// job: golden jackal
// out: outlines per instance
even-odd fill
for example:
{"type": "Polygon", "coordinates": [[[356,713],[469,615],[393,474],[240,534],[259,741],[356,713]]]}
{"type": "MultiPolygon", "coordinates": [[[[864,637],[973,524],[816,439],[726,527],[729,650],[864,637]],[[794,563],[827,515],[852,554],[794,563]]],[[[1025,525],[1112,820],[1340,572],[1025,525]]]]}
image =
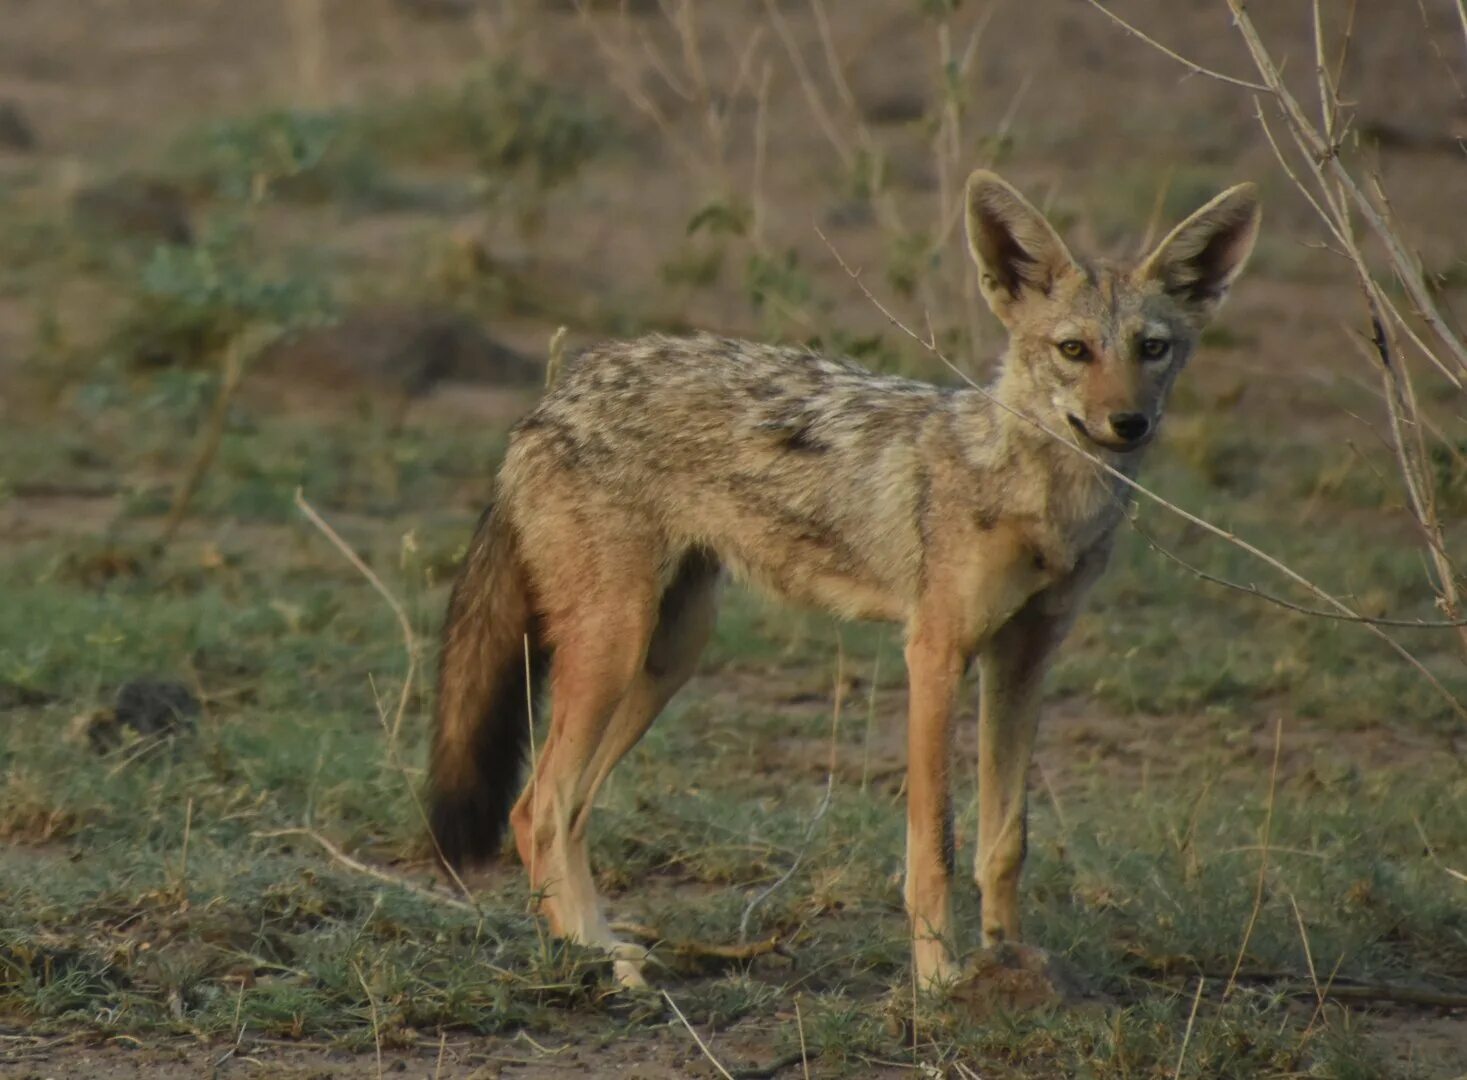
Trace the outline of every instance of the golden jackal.
{"type": "Polygon", "coordinates": [[[1260,220],[1254,187],[1238,185],[1202,207],[1135,267],[1077,261],[1042,215],[998,176],[978,171],[967,183],[967,231],[985,299],[1011,336],[1000,374],[988,390],[943,388],[868,372],[845,360],[710,336],[606,344],[581,354],[512,435],[494,505],[481,521],[454,587],[444,632],[431,775],[431,825],[440,853],[451,864],[497,852],[506,818],[554,933],[611,951],[623,982],[640,984],[644,951],[615,939],[599,905],[589,865],[586,828],[598,788],[691,673],[714,624],[718,580],[725,569],[774,593],[842,615],[902,623],[910,687],[906,897],[920,985],[940,985],[957,974],[950,917],[950,728],[955,695],[974,656],[981,673],[977,874],[985,944],[1018,940],[1018,877],[1025,852],[1025,788],[1043,672],[1106,560],[1129,490],[1094,465],[1097,458],[1130,476],[1157,428],[1169,390],[1252,249],[1260,220]],[[548,669],[553,690],[551,723],[532,781],[520,792],[529,700],[548,669]]]}

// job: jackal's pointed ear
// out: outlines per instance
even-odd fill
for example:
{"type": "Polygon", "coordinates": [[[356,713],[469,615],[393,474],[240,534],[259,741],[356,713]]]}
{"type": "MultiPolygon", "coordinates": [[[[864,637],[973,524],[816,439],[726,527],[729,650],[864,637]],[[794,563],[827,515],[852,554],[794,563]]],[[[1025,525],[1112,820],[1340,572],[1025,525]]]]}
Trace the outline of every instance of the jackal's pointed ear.
{"type": "Polygon", "coordinates": [[[1177,226],[1146,259],[1136,273],[1137,279],[1159,280],[1166,292],[1193,309],[1204,319],[1212,315],[1245,265],[1258,235],[1261,215],[1255,184],[1245,183],[1225,191],[1177,226]]]}
{"type": "Polygon", "coordinates": [[[1066,270],[1078,269],[1073,258],[1046,218],[1012,187],[992,172],[978,170],[968,178],[966,193],[966,220],[970,249],[980,272],[980,287],[986,301],[1000,320],[1008,324],[1013,308],[1029,294],[1048,294],[1056,278],[1066,270]]]}

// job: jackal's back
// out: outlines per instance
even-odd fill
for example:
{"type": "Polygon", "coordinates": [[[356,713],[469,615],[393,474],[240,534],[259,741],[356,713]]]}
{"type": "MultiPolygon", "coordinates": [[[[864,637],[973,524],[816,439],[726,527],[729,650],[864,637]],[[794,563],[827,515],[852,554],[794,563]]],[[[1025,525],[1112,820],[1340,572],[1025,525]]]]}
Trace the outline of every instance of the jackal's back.
{"type": "MultiPolygon", "coordinates": [[[[615,497],[618,515],[639,516],[665,541],[669,559],[692,545],[709,549],[734,568],[787,594],[809,594],[808,579],[826,577],[865,582],[881,593],[908,593],[919,562],[920,446],[950,422],[955,394],[941,388],[866,371],[852,362],[813,353],[703,335],[685,340],[658,336],[597,346],[576,358],[538,407],[515,430],[503,476],[502,496],[529,514],[535,491],[570,484],[615,497]]],[[[850,594],[841,603],[853,613],[891,614],[884,600],[850,594]]]]}

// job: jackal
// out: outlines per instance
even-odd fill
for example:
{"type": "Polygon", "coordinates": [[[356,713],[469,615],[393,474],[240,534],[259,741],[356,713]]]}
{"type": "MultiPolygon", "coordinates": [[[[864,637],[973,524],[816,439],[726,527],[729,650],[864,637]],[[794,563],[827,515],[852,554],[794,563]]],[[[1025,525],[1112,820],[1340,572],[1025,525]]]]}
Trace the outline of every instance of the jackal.
{"type": "Polygon", "coordinates": [[[1010,334],[1000,373],[988,389],[952,389],[869,372],[846,360],[707,335],[605,344],[581,353],[512,434],[493,505],[481,520],[452,592],[443,638],[430,775],[430,828],[448,864],[495,855],[507,820],[553,933],[610,951],[620,980],[639,985],[644,951],[615,938],[601,910],[588,861],[587,826],[597,789],[688,677],[714,626],[718,583],[725,571],[783,597],[848,617],[902,623],[910,687],[906,891],[918,983],[936,988],[958,973],[950,920],[950,723],[959,684],[975,656],[980,669],[978,882],[985,945],[1018,940],[1018,881],[1026,844],[1026,784],[1042,677],[1083,596],[1104,566],[1130,490],[1096,460],[1130,477],[1157,429],[1170,388],[1252,249],[1260,220],[1254,187],[1240,184],[1201,207],[1136,266],[1076,260],[1037,209],[998,176],[979,170],[967,182],[967,232],[985,300],[1010,334]],[[526,710],[547,673],[553,690],[549,731],[528,786],[519,788],[530,730],[526,710]]]}

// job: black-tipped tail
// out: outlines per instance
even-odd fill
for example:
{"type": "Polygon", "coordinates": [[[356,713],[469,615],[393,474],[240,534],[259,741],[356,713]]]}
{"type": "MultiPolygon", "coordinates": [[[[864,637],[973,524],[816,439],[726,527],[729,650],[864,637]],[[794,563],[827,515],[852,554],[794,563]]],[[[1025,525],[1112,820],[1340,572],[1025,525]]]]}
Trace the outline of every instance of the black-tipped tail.
{"type": "Polygon", "coordinates": [[[454,584],[444,627],[438,674],[438,693],[428,792],[429,825],[438,856],[451,867],[495,857],[500,849],[508,816],[520,789],[523,764],[530,739],[532,711],[547,669],[547,657],[513,529],[491,509],[484,514],[454,584]]]}

